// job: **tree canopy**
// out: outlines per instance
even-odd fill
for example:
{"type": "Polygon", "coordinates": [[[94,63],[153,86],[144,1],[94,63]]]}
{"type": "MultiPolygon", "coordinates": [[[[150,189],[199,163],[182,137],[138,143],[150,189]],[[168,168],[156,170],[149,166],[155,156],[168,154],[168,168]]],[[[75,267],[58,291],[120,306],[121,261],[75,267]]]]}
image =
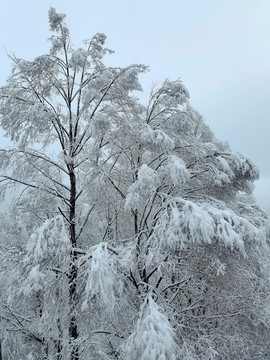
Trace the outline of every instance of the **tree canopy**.
{"type": "Polygon", "coordinates": [[[49,11],[50,39],[50,52],[28,62],[12,55],[13,71],[0,91],[0,125],[15,146],[0,151],[0,181],[2,197],[16,185],[18,195],[9,212],[1,217],[1,310],[0,359],[88,359],[156,360],[209,359],[268,359],[270,350],[268,345],[269,331],[269,226],[267,218],[252,198],[253,184],[259,175],[256,166],[242,154],[232,152],[227,144],[217,140],[201,115],[189,104],[189,94],[181,80],[167,80],[150,91],[148,104],[141,104],[136,95],[142,89],[137,77],[149,69],[143,65],[133,65],[123,68],[105,66],[104,56],[113,52],[105,47],[105,34],[97,34],[84,43],[84,48],[74,49],[64,16],[51,7],[49,11]]]}

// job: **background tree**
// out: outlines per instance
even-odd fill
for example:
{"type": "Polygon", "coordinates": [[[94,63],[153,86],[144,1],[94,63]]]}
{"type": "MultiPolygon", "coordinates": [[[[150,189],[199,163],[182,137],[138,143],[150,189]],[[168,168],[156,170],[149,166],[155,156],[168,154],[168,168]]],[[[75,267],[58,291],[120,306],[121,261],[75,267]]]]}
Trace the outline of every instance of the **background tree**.
{"type": "Polygon", "coordinates": [[[105,35],[98,34],[85,44],[87,49],[73,49],[64,15],[50,8],[49,22],[52,33],[50,53],[30,62],[12,57],[14,69],[6,85],[0,89],[0,110],[2,127],[15,145],[13,149],[1,150],[1,189],[3,194],[16,184],[22,193],[11,209],[11,215],[3,220],[6,225],[2,234],[1,249],[3,279],[2,310],[2,351],[7,358],[62,359],[186,359],[267,358],[269,350],[264,340],[269,334],[267,258],[269,253],[267,220],[251,198],[253,183],[259,176],[256,167],[242,155],[232,152],[227,145],[217,141],[199,113],[188,104],[189,93],[180,80],[167,80],[151,92],[147,106],[140,104],[133,91],[141,90],[137,76],[148,69],[143,65],[135,65],[124,68],[105,67],[102,58],[111,51],[104,47],[105,35]]]}

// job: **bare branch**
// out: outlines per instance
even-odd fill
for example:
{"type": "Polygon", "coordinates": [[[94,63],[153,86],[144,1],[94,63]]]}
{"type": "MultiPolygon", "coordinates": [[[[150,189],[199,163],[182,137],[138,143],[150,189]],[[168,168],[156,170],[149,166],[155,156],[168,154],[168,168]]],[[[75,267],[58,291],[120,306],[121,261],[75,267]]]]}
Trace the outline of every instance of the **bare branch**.
{"type": "Polygon", "coordinates": [[[63,196],[54,189],[52,189],[49,187],[45,188],[43,187],[47,185],[42,184],[42,186],[35,185],[31,183],[9,176],[4,175],[0,175],[0,178],[2,178],[2,180],[0,180],[0,183],[5,181],[9,181],[23,185],[32,188],[48,193],[56,197],[60,198],[66,202],[69,200],[67,198],[63,196]]]}
{"type": "Polygon", "coordinates": [[[90,215],[96,204],[94,204],[89,210],[84,220],[83,224],[82,224],[76,237],[76,240],[78,240],[81,235],[84,228],[88,220],[90,215]]]}

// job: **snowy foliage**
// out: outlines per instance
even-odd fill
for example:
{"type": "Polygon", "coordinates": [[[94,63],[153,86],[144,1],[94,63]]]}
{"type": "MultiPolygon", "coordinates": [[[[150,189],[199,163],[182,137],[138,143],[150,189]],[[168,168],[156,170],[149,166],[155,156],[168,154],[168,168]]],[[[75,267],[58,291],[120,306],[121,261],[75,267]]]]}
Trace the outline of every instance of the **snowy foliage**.
{"type": "MultiPolygon", "coordinates": [[[[113,288],[115,283],[114,274],[114,270],[112,262],[110,260],[106,243],[100,243],[99,245],[95,246],[90,249],[91,262],[88,267],[86,274],[87,278],[85,288],[85,299],[82,305],[83,310],[87,309],[87,304],[93,296],[98,295],[105,306],[105,309],[110,312],[113,311],[114,306],[115,302],[114,290],[113,288]]],[[[85,260],[87,262],[87,255],[85,260]]]]}
{"type": "Polygon", "coordinates": [[[49,12],[49,25],[52,32],[50,52],[29,62],[12,56],[13,70],[5,86],[0,88],[0,124],[5,133],[15,144],[11,149],[0,149],[0,194],[2,198],[16,187],[18,196],[7,215],[0,215],[0,300],[1,321],[0,356],[8,360],[30,359],[73,360],[128,360],[269,359],[270,318],[269,313],[269,220],[258,207],[252,195],[253,183],[258,177],[258,170],[248,158],[231,151],[228,145],[217,140],[198,112],[188,103],[189,95],[181,80],[168,80],[151,90],[147,106],[140,103],[133,92],[142,90],[138,77],[149,69],[143,65],[133,65],[122,68],[105,66],[104,56],[113,52],[105,46],[106,36],[100,32],[84,42],[84,48],[74,49],[64,15],[51,8],[49,12]]]}
{"type": "Polygon", "coordinates": [[[174,155],[170,155],[168,158],[167,163],[164,170],[165,174],[169,177],[170,181],[173,185],[173,186],[182,185],[184,184],[190,180],[190,174],[186,167],[186,165],[182,159],[177,157],[174,155]]]}
{"type": "Polygon", "coordinates": [[[173,108],[177,108],[179,105],[183,105],[184,104],[188,101],[189,95],[188,91],[187,90],[180,79],[173,81],[166,79],[168,80],[165,80],[162,86],[158,90],[155,95],[154,100],[157,104],[167,108],[169,109],[173,108]]]}
{"type": "Polygon", "coordinates": [[[77,67],[84,67],[86,64],[87,59],[88,55],[86,51],[84,49],[80,48],[78,49],[73,51],[71,58],[71,66],[76,68],[77,67]]]}
{"type": "Polygon", "coordinates": [[[58,216],[52,219],[46,220],[34,233],[30,238],[28,243],[26,247],[27,252],[27,256],[25,260],[26,263],[40,264],[44,259],[47,259],[53,256],[56,260],[61,261],[66,254],[68,254],[71,249],[68,232],[67,233],[66,225],[62,216],[58,215],[58,216]]]}
{"type": "Polygon", "coordinates": [[[174,146],[174,141],[163,131],[159,129],[157,129],[153,130],[150,126],[146,124],[143,128],[141,132],[141,140],[145,145],[149,145],[149,147],[153,147],[154,146],[164,151],[168,150],[172,150],[174,146]]]}
{"type": "Polygon", "coordinates": [[[204,243],[210,244],[214,241],[218,240],[220,244],[232,250],[240,251],[245,257],[245,242],[252,238],[254,242],[263,242],[262,236],[264,237],[263,231],[259,231],[259,229],[241,216],[237,216],[232,210],[226,209],[222,210],[205,203],[198,205],[190,201],[184,201],[180,199],[179,203],[170,203],[163,212],[161,212],[153,234],[155,241],[160,242],[160,246],[168,246],[171,250],[182,249],[187,249],[193,246],[200,245],[204,243]]]}
{"type": "Polygon", "coordinates": [[[160,214],[158,223],[155,228],[154,237],[156,240],[161,242],[160,246],[168,246],[171,250],[186,249],[204,243],[211,243],[212,240],[215,234],[214,223],[213,219],[207,212],[197,205],[189,201],[186,201],[181,209],[175,204],[169,204],[167,208],[160,214]]]}
{"type": "Polygon", "coordinates": [[[149,167],[145,164],[143,164],[139,170],[137,175],[138,179],[129,187],[126,199],[125,207],[128,209],[138,209],[141,204],[141,200],[146,197],[150,197],[156,189],[158,185],[158,177],[155,171],[149,167]]]}
{"type": "Polygon", "coordinates": [[[49,10],[48,14],[49,18],[49,22],[50,28],[52,31],[58,31],[60,27],[63,22],[63,21],[66,16],[65,14],[57,13],[55,9],[51,7],[49,10]]]}
{"type": "Polygon", "coordinates": [[[174,341],[174,332],[166,316],[152,298],[149,296],[144,302],[140,311],[140,317],[135,327],[134,331],[127,340],[124,346],[124,359],[137,360],[135,359],[148,360],[167,360],[165,359],[175,360],[176,356],[177,346],[174,341]]]}
{"type": "Polygon", "coordinates": [[[26,295],[31,295],[40,291],[45,288],[46,281],[48,281],[50,276],[50,266],[58,266],[59,263],[62,266],[66,265],[66,259],[71,249],[68,232],[67,233],[66,225],[62,216],[59,215],[54,218],[46,220],[30,237],[28,242],[26,245],[26,254],[23,261],[25,265],[26,276],[23,281],[23,285],[22,292],[26,295]]]}
{"type": "Polygon", "coordinates": [[[233,153],[231,157],[232,166],[242,175],[250,176],[250,178],[255,180],[258,179],[259,173],[258,168],[248,159],[242,155],[238,153],[233,153]]]}
{"type": "Polygon", "coordinates": [[[27,277],[27,281],[24,285],[23,291],[24,295],[31,295],[37,293],[42,290],[43,290],[45,283],[45,281],[44,283],[46,277],[44,273],[40,271],[40,265],[36,265],[32,267],[31,267],[27,277]]]}

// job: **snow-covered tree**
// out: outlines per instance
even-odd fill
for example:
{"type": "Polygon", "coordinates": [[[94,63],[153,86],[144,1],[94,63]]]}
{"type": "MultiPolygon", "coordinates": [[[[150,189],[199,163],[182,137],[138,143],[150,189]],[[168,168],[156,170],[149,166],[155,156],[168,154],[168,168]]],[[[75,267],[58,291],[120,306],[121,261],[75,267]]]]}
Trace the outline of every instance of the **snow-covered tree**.
{"type": "Polygon", "coordinates": [[[1,165],[6,174],[2,176],[3,192],[14,184],[20,184],[23,192],[20,202],[26,212],[31,210],[33,203],[42,208],[44,203],[44,213],[39,210],[37,215],[40,219],[40,224],[26,246],[34,253],[29,256],[29,272],[26,282],[24,292],[38,292],[42,290],[44,279],[49,286],[56,280],[58,272],[65,272],[68,283],[68,296],[69,308],[67,316],[71,358],[77,359],[79,355],[78,344],[77,297],[79,252],[76,248],[85,225],[98,200],[98,192],[88,200],[85,189],[93,183],[98,182],[98,177],[106,157],[106,135],[112,115],[127,109],[135,101],[128,95],[131,91],[140,89],[137,79],[138,74],[146,69],[144,66],[130,66],[126,68],[108,68],[102,62],[103,55],[111,51],[104,47],[105,38],[104,34],[98,34],[86,43],[86,49],[73,49],[71,43],[68,29],[64,22],[65,16],[50,8],[49,13],[49,22],[51,31],[56,34],[50,38],[51,44],[50,53],[37,58],[32,62],[13,57],[13,72],[6,85],[1,90],[1,124],[6,133],[17,144],[15,148],[1,151],[1,165]],[[53,261],[57,269],[48,269],[47,259],[54,254],[57,261],[53,261]],[[49,145],[53,146],[54,155],[48,155],[47,149],[49,145]],[[46,262],[46,272],[42,271],[41,262],[46,262]]]}
{"type": "Polygon", "coordinates": [[[64,15],[50,8],[49,22],[52,33],[50,52],[30,62],[12,56],[13,71],[5,86],[0,89],[0,107],[1,125],[15,147],[0,150],[1,196],[16,185],[20,194],[6,217],[2,219],[1,260],[1,322],[1,351],[7,359],[106,359],[139,359],[156,360],[252,358],[267,359],[269,329],[267,259],[269,255],[268,236],[268,220],[252,200],[253,183],[258,177],[258,171],[251,161],[238,153],[232,153],[228,145],[217,141],[199,113],[190,106],[188,92],[180,80],[165,80],[162,86],[152,89],[147,106],[140,104],[133,91],[141,90],[138,75],[148,69],[142,65],[134,65],[123,68],[112,68],[105,65],[102,58],[111,51],[105,47],[105,36],[99,33],[85,43],[85,48],[73,49],[64,15]]]}

